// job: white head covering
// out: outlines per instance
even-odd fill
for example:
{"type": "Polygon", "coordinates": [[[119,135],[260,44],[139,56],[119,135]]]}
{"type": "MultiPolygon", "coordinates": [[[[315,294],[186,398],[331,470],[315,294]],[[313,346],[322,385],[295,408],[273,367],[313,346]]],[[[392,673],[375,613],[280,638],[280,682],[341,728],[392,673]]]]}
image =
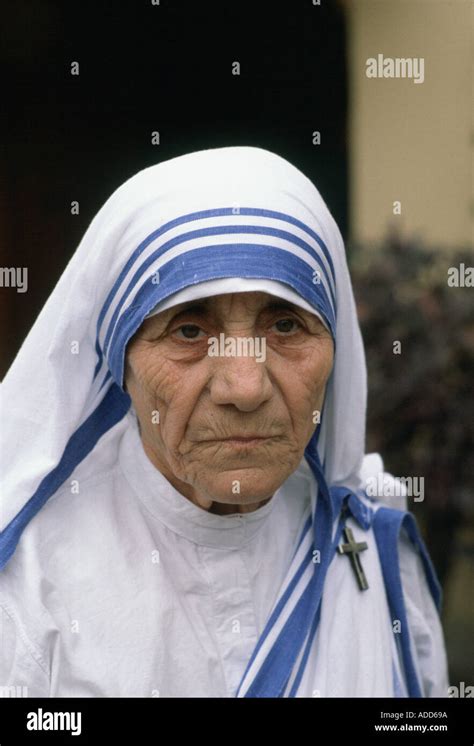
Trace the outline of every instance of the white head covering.
{"type": "Polygon", "coordinates": [[[2,427],[1,438],[2,504],[0,514],[0,567],[8,561],[26,524],[73,472],[86,469],[91,459],[113,460],[130,401],[122,389],[123,361],[127,341],[148,314],[184,300],[239,288],[268,290],[318,314],[336,338],[335,362],[326,395],[317,448],[328,484],[358,487],[365,440],[366,372],[364,355],[342,238],[336,224],[317,189],[297,168],[273,153],[254,147],[229,147],[201,151],[174,158],[139,172],[116,190],[95,217],[22,346],[1,386],[2,427]]]}

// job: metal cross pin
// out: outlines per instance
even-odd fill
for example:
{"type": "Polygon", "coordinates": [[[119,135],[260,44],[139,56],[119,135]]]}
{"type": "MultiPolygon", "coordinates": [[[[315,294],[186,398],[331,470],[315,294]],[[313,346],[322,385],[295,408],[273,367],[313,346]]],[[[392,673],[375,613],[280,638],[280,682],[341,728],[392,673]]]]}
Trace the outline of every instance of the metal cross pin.
{"type": "Polygon", "coordinates": [[[348,527],[344,527],[343,532],[346,543],[339,545],[337,549],[338,553],[342,555],[346,554],[350,559],[360,590],[367,590],[369,586],[360,561],[359,552],[366,550],[368,546],[366,542],[357,543],[354,538],[352,530],[348,527]]]}

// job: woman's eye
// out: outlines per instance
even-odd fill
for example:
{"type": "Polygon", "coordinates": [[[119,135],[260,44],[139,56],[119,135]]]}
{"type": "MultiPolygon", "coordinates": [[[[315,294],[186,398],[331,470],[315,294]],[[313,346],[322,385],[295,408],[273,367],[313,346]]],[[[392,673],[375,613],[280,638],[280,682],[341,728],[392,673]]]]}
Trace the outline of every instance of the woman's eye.
{"type": "Polygon", "coordinates": [[[175,330],[173,334],[177,334],[179,339],[193,340],[198,338],[199,332],[204,332],[200,327],[194,324],[185,324],[175,330]]]}
{"type": "Polygon", "coordinates": [[[284,318],[286,319],[281,319],[275,322],[274,326],[278,327],[278,331],[283,334],[289,334],[293,333],[299,329],[297,328],[301,328],[301,324],[293,318],[284,318]]]}

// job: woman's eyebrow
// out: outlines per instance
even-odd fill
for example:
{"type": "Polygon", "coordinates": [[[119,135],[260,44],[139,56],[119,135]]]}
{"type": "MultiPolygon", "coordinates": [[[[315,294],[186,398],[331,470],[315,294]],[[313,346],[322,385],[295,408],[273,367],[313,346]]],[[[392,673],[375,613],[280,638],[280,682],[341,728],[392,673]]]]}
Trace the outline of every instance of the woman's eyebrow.
{"type": "Polygon", "coordinates": [[[178,312],[172,316],[171,320],[175,320],[187,314],[193,313],[194,314],[203,316],[208,310],[209,303],[205,301],[197,303],[191,303],[183,308],[178,312]]]}

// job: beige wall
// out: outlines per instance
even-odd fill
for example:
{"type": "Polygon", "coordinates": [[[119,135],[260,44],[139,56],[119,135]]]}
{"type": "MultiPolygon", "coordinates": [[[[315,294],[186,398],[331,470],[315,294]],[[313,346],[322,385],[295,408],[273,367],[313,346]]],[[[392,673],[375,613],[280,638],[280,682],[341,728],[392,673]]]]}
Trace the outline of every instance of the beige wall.
{"type": "Polygon", "coordinates": [[[473,57],[474,3],[469,0],[346,0],[344,4],[347,14],[350,105],[349,136],[351,187],[351,234],[354,239],[379,240],[393,224],[406,237],[415,235],[427,243],[438,245],[472,244],[474,221],[473,170],[474,159],[473,80],[474,64],[473,57]],[[389,57],[424,57],[424,83],[416,84],[410,79],[366,78],[366,60],[379,54],[389,57]],[[394,200],[401,200],[402,215],[393,216],[394,200]]]}

